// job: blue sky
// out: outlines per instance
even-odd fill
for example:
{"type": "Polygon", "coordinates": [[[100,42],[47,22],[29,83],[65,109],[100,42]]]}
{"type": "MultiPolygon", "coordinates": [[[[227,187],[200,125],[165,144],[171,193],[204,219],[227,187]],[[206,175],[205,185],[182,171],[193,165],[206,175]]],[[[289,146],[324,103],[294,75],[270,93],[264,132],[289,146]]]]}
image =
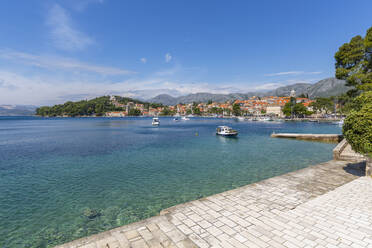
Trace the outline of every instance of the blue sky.
{"type": "Polygon", "coordinates": [[[242,92],[271,89],[283,85],[305,82],[313,83],[334,75],[334,54],[341,45],[355,35],[363,35],[372,24],[371,14],[372,0],[314,0],[310,1],[300,0],[235,0],[231,1],[213,0],[165,0],[151,1],[135,0],[131,1],[119,0],[2,0],[0,6],[0,104],[32,104],[37,105],[61,103],[67,100],[78,100],[108,94],[116,94],[144,98],[148,98],[161,93],[168,93],[175,96],[199,92],[223,93],[242,92]]]}

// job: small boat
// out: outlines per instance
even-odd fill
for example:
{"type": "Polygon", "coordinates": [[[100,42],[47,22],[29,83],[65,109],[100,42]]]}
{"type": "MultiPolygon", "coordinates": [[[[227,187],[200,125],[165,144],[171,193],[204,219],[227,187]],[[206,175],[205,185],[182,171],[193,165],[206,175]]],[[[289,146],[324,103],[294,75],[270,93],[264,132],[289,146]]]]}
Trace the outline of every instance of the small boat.
{"type": "Polygon", "coordinates": [[[219,135],[224,136],[228,136],[233,137],[238,135],[238,132],[237,131],[232,129],[231,127],[225,126],[218,126],[216,130],[216,134],[219,135]]]}
{"type": "Polygon", "coordinates": [[[344,123],[344,119],[339,120],[341,121],[339,121],[333,123],[339,126],[342,127],[344,123]]]}
{"type": "Polygon", "coordinates": [[[152,125],[155,126],[159,126],[160,125],[160,121],[158,117],[154,117],[152,120],[152,125]]]}
{"type": "Polygon", "coordinates": [[[181,120],[177,117],[176,116],[173,120],[177,122],[181,120]]]}
{"type": "Polygon", "coordinates": [[[241,117],[237,117],[237,120],[240,121],[245,121],[245,118],[240,116],[241,117]]]}
{"type": "Polygon", "coordinates": [[[264,122],[269,121],[270,121],[270,118],[268,117],[262,117],[258,120],[262,121],[266,121],[264,122]]]}
{"type": "Polygon", "coordinates": [[[180,119],[185,121],[187,120],[189,120],[191,119],[185,116],[184,116],[180,119]]]}

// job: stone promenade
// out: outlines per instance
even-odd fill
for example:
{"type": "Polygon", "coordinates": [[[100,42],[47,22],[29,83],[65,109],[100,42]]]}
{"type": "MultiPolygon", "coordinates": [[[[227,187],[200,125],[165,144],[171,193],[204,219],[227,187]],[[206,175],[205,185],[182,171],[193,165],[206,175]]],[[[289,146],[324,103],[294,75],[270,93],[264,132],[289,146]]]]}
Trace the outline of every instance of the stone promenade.
{"type": "Polygon", "coordinates": [[[81,239],[59,246],[60,248],[75,247],[89,248],[150,247],[228,247],[288,247],[372,247],[372,178],[363,176],[363,171],[345,161],[331,161],[321,164],[245,186],[240,188],[163,210],[160,215],[143,221],[114,229],[106,232],[81,239]]]}

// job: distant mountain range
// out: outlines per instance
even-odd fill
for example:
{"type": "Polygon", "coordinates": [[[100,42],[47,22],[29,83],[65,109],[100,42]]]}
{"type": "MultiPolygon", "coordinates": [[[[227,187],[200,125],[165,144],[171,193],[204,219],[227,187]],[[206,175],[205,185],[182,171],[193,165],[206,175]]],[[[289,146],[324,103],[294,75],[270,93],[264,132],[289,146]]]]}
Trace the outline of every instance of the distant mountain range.
{"type": "Polygon", "coordinates": [[[173,97],[167,94],[161,94],[155,97],[148,100],[150,102],[157,103],[161,103],[165,105],[175,105],[181,103],[206,102],[210,100],[217,102],[224,102],[230,100],[237,100],[235,99],[243,100],[247,99],[253,96],[289,96],[292,89],[296,91],[296,95],[298,96],[302,94],[308,95],[310,98],[335,96],[340,95],[346,92],[352,88],[345,86],[346,81],[333,78],[328,78],[320,81],[314,84],[301,83],[280,87],[276,89],[268,91],[256,92],[240,93],[222,94],[200,93],[191,94],[184,96],[177,97],[173,97]]]}
{"type": "Polygon", "coordinates": [[[25,116],[34,115],[37,107],[32,105],[0,105],[0,116],[25,116]]]}

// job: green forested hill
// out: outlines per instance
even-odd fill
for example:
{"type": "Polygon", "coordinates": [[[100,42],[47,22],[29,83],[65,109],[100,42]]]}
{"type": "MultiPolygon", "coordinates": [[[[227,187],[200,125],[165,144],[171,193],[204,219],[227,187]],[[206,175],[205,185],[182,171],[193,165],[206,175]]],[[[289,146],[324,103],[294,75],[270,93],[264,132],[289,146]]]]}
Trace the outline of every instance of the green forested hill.
{"type": "Polygon", "coordinates": [[[117,110],[117,109],[111,102],[109,96],[103,96],[90,100],[84,100],[76,102],[69,101],[63,104],[55,105],[51,107],[45,106],[36,109],[36,114],[42,116],[60,116],[64,115],[73,116],[92,115],[94,114],[98,116],[103,115],[105,112],[117,110]]]}
{"type": "MultiPolygon", "coordinates": [[[[50,117],[59,116],[63,116],[63,115],[75,117],[76,116],[89,116],[93,115],[100,116],[104,115],[106,112],[115,111],[125,111],[125,108],[115,106],[113,102],[110,100],[110,96],[104,96],[96,98],[89,100],[84,100],[75,102],[69,101],[65,103],[52,106],[51,107],[47,106],[40,107],[36,109],[36,115],[43,116],[52,116],[50,117]]],[[[130,102],[137,104],[144,104],[144,108],[148,109],[150,105],[152,107],[157,107],[162,105],[157,104],[144,102],[134,99],[126,97],[115,96],[116,102],[120,104],[126,105],[130,102]]]]}

